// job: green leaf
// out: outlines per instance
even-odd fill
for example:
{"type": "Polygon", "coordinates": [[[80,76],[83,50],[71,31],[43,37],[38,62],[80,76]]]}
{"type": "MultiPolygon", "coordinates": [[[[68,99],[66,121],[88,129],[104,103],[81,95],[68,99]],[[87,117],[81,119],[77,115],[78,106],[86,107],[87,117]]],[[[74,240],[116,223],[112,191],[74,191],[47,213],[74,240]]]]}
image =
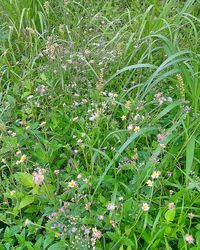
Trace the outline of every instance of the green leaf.
{"type": "Polygon", "coordinates": [[[116,232],[107,232],[108,237],[114,242],[118,242],[118,241],[120,237],[120,235],[116,232]]]}
{"type": "Polygon", "coordinates": [[[29,205],[34,202],[34,197],[29,195],[29,196],[24,197],[21,201],[18,209],[21,209],[29,205]]]}
{"type": "Polygon", "coordinates": [[[125,237],[123,237],[120,242],[124,245],[128,247],[129,246],[134,246],[134,244],[129,238],[125,237]]]}
{"type": "Polygon", "coordinates": [[[182,103],[182,101],[178,101],[180,100],[176,101],[175,101],[167,106],[166,108],[161,111],[155,119],[155,120],[159,120],[173,109],[176,107],[181,105],[182,103]]]}
{"type": "Polygon", "coordinates": [[[192,168],[193,158],[194,158],[195,142],[195,136],[192,136],[192,137],[189,141],[186,147],[186,179],[187,185],[189,180],[188,177],[192,168]]]}
{"type": "Polygon", "coordinates": [[[48,237],[44,240],[43,248],[46,249],[46,247],[47,247],[54,241],[54,237],[53,237],[49,235],[50,236],[46,236],[48,237]]]}
{"type": "Polygon", "coordinates": [[[175,217],[176,209],[174,208],[169,210],[165,213],[165,218],[167,221],[168,222],[172,222],[173,221],[175,217]]]}
{"type": "Polygon", "coordinates": [[[11,236],[10,228],[8,227],[7,226],[4,233],[4,237],[7,242],[8,242],[11,236]]]}
{"type": "Polygon", "coordinates": [[[47,249],[49,250],[66,250],[67,249],[65,244],[62,242],[58,242],[54,244],[47,249]]]}
{"type": "Polygon", "coordinates": [[[123,211],[125,214],[129,212],[131,209],[133,201],[131,197],[130,199],[126,200],[124,204],[123,205],[123,211]]]}
{"type": "Polygon", "coordinates": [[[134,142],[135,139],[142,135],[146,135],[145,134],[154,132],[158,129],[154,127],[146,127],[139,130],[141,131],[137,133],[133,133],[119,149],[114,156],[114,157],[108,165],[104,171],[104,172],[99,179],[98,183],[97,184],[93,193],[93,199],[97,190],[103,181],[107,173],[114,163],[122,153],[130,144],[134,142]]]}
{"type": "Polygon", "coordinates": [[[127,66],[122,69],[119,70],[106,81],[106,84],[112,80],[117,76],[126,71],[128,71],[141,68],[157,68],[153,65],[149,64],[137,64],[133,65],[127,66]]]}
{"type": "Polygon", "coordinates": [[[15,174],[15,178],[18,183],[24,186],[29,187],[34,187],[34,179],[32,175],[28,173],[18,172],[15,174]]]}

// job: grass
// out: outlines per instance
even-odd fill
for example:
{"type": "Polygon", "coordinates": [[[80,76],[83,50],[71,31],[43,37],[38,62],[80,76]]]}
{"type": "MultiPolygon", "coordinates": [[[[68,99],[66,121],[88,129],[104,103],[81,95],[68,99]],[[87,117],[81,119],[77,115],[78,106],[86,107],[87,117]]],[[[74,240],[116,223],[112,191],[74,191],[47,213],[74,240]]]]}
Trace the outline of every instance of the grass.
{"type": "Polygon", "coordinates": [[[152,250],[167,249],[200,250],[200,192],[199,180],[200,150],[200,94],[199,75],[200,59],[199,50],[200,4],[199,0],[177,1],[173,0],[113,1],[86,1],[0,0],[0,104],[0,160],[1,188],[0,203],[0,249],[33,250],[45,249],[54,250],[59,249],[152,250]]]}

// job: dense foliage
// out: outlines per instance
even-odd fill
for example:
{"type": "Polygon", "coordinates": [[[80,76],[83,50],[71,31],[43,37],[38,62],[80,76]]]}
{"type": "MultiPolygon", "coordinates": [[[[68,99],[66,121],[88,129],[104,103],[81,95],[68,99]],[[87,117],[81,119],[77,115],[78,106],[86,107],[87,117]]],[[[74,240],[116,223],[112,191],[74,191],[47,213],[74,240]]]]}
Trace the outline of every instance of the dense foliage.
{"type": "Polygon", "coordinates": [[[0,250],[62,250],[66,249],[145,250],[200,250],[200,180],[199,176],[200,156],[200,83],[199,79],[200,57],[199,29],[200,25],[200,0],[194,0],[78,0],[0,0],[0,146],[0,250]]]}

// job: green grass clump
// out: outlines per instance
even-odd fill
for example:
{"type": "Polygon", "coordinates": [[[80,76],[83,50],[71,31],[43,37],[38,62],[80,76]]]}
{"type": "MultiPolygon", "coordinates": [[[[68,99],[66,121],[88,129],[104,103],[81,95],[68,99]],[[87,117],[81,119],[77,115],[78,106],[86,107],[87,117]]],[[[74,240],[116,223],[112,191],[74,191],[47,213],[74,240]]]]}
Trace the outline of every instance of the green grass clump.
{"type": "Polygon", "coordinates": [[[199,82],[200,54],[199,33],[200,29],[200,0],[178,1],[174,0],[114,1],[34,0],[0,0],[0,134],[0,178],[0,250],[74,249],[137,250],[143,249],[150,250],[200,250],[200,179],[199,175],[200,157],[200,86],[199,82]]]}

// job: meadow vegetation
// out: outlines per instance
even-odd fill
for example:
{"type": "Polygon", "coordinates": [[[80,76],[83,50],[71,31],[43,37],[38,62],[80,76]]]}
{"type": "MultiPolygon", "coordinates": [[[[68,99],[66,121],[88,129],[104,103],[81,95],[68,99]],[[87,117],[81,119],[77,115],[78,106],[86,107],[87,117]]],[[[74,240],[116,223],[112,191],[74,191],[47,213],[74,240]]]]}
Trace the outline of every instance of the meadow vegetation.
{"type": "Polygon", "coordinates": [[[200,245],[200,83],[199,79],[200,59],[200,0],[61,0],[0,0],[0,179],[0,250],[63,250],[67,249],[84,250],[90,249],[121,250],[200,250],[200,245]]]}

